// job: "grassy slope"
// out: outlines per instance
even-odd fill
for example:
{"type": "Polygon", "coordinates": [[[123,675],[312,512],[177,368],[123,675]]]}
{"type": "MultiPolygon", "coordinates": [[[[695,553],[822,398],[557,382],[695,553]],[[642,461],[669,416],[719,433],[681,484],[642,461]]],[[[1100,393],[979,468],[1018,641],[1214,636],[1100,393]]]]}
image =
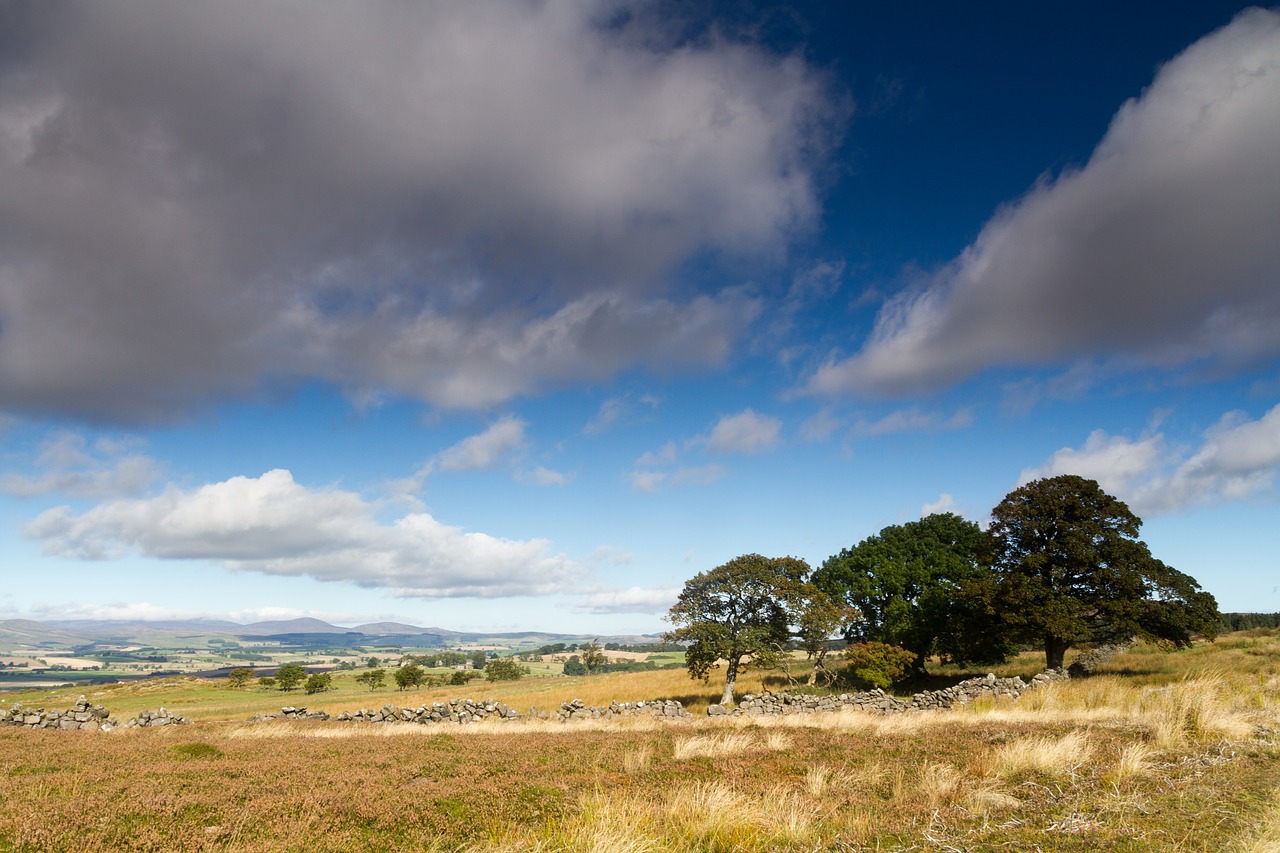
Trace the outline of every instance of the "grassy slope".
{"type": "MultiPolygon", "coordinates": [[[[1177,654],[1142,647],[1112,662],[1108,675],[1038,691],[1015,703],[986,703],[950,712],[884,718],[855,714],[560,726],[546,723],[441,728],[299,723],[249,725],[231,720],[281,705],[282,694],[233,691],[191,681],[124,687],[94,697],[122,716],[163,704],[201,721],[189,727],[101,734],[0,729],[0,850],[424,850],[993,850],[1269,851],[1280,837],[1280,635],[1273,631],[1239,634],[1177,654]]],[[[719,692],[675,671],[542,680],[414,693],[342,689],[316,698],[291,693],[286,700],[336,710],[393,702],[407,706],[452,695],[493,696],[518,706],[550,706],[577,695],[590,703],[664,696],[705,701],[719,692]]],[[[59,708],[71,696],[66,691],[40,696],[38,704],[59,708]]]]}

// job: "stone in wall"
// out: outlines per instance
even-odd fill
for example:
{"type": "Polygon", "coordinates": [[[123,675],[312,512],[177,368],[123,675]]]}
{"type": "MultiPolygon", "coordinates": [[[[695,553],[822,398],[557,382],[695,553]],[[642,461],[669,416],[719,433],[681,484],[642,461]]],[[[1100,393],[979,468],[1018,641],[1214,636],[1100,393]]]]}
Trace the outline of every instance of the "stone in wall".
{"type": "Polygon", "coordinates": [[[82,694],[71,709],[61,710],[47,710],[43,708],[26,708],[20,703],[14,703],[9,710],[0,709],[0,726],[22,726],[28,728],[42,728],[66,730],[95,730],[110,731],[116,727],[117,723],[103,706],[89,703],[82,694]]]}
{"type": "Polygon", "coordinates": [[[136,717],[132,718],[125,723],[125,728],[144,727],[160,727],[174,725],[190,724],[191,720],[179,714],[171,713],[162,706],[158,711],[142,710],[136,717]]]}

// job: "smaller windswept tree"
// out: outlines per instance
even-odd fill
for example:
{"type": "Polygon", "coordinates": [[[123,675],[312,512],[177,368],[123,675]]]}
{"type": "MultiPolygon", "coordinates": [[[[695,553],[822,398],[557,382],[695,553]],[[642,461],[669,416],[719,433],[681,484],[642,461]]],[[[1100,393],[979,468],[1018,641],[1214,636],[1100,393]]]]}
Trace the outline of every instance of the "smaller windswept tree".
{"type": "Polygon", "coordinates": [[[371,669],[356,676],[355,680],[359,683],[366,685],[371,692],[381,688],[384,683],[386,674],[384,669],[371,669]]]}
{"type": "Polygon", "coordinates": [[[810,568],[803,560],[791,557],[769,558],[749,553],[689,579],[666,619],[677,627],[663,635],[665,641],[686,645],[686,664],[692,677],[707,680],[720,661],[725,661],[725,681],[720,704],[731,705],[738,675],[750,666],[773,667],[801,632],[807,610],[829,599],[808,581],[810,568]]]}

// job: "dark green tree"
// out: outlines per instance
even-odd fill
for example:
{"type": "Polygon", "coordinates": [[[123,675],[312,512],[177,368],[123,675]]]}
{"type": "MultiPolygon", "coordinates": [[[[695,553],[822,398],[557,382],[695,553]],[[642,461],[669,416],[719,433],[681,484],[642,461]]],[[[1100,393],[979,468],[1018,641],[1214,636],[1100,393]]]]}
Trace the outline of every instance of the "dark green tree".
{"type": "Polygon", "coordinates": [[[422,668],[415,664],[411,663],[397,669],[395,673],[394,678],[399,689],[403,691],[411,687],[416,687],[421,685],[425,677],[425,673],[422,668]]]}
{"type": "Polygon", "coordinates": [[[584,676],[588,674],[588,669],[581,661],[578,655],[572,655],[563,663],[563,671],[566,676],[584,676]]]}
{"type": "Polygon", "coordinates": [[[486,656],[484,651],[477,650],[471,654],[469,659],[472,665],[472,669],[478,671],[483,670],[486,664],[486,656]]]}
{"type": "Polygon", "coordinates": [[[1072,474],[1030,482],[1010,493],[993,511],[989,530],[992,565],[995,573],[994,602],[1007,638],[1017,642],[1043,644],[1048,668],[1062,668],[1066,650],[1077,645],[1122,640],[1135,636],[1176,647],[1187,647],[1196,633],[1215,638],[1220,619],[1215,599],[1191,578],[1156,559],[1138,537],[1141,521],[1122,501],[1104,492],[1098,483],[1072,474]]]}
{"type": "Polygon", "coordinates": [[[309,675],[305,683],[304,687],[306,694],[314,694],[331,689],[331,675],[326,672],[324,673],[313,673],[309,675]]]}
{"type": "Polygon", "coordinates": [[[667,620],[677,627],[663,635],[667,641],[686,644],[686,664],[692,677],[706,680],[721,660],[725,661],[725,681],[720,704],[732,704],[737,676],[749,666],[773,667],[789,645],[807,602],[821,595],[809,582],[810,569],[804,561],[793,557],[769,558],[749,553],[688,580],[677,601],[668,613],[667,620]]]}
{"type": "Polygon", "coordinates": [[[228,686],[235,688],[243,688],[254,676],[254,669],[251,667],[237,667],[230,670],[227,677],[228,686]]]}
{"type": "Polygon", "coordinates": [[[359,683],[366,685],[372,691],[379,689],[383,686],[386,674],[384,669],[371,669],[356,676],[355,680],[359,683]]]}
{"type": "Polygon", "coordinates": [[[301,664],[291,663],[282,666],[277,669],[274,677],[277,686],[284,691],[290,691],[306,680],[308,672],[301,664]]]}
{"type": "Polygon", "coordinates": [[[518,680],[526,674],[524,667],[512,657],[500,657],[489,662],[484,669],[486,679],[491,682],[503,680],[518,680]]]}
{"type": "Polygon", "coordinates": [[[589,672],[598,668],[609,661],[600,646],[598,640],[594,640],[582,646],[579,651],[579,657],[581,662],[589,672]]]}
{"type": "Polygon", "coordinates": [[[970,600],[983,601],[976,593],[988,572],[980,560],[987,540],[979,526],[951,512],[889,527],[828,559],[814,574],[812,582],[858,615],[844,626],[845,638],[851,642],[877,642],[901,647],[915,654],[914,668],[922,670],[928,657],[937,653],[953,660],[1000,660],[1005,649],[991,642],[993,626],[981,623],[988,610],[970,600]]]}

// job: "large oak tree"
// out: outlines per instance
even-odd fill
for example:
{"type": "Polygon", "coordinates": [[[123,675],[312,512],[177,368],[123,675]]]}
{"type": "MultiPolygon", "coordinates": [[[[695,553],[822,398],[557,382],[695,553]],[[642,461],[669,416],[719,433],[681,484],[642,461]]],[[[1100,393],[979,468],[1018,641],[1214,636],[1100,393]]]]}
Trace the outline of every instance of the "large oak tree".
{"type": "Polygon", "coordinates": [[[1004,648],[988,627],[985,608],[972,604],[984,598],[972,592],[988,575],[982,560],[986,538],[979,525],[948,512],[899,525],[892,525],[829,558],[813,575],[813,582],[833,598],[849,606],[858,617],[844,626],[845,638],[851,642],[877,642],[898,646],[915,654],[915,668],[922,669],[929,655],[938,654],[953,660],[989,661],[1002,659],[1004,648]]]}
{"type": "Polygon", "coordinates": [[[1048,668],[1062,668],[1066,651],[1073,646],[1139,637],[1179,647],[1189,646],[1193,634],[1216,636],[1219,616],[1215,599],[1187,575],[1172,568],[1151,555],[1147,545],[1138,538],[1141,521],[1125,503],[1103,491],[1098,482],[1071,474],[1033,481],[1011,492],[993,511],[990,535],[992,568],[995,575],[994,604],[1010,641],[1043,644],[1048,668]]]}

